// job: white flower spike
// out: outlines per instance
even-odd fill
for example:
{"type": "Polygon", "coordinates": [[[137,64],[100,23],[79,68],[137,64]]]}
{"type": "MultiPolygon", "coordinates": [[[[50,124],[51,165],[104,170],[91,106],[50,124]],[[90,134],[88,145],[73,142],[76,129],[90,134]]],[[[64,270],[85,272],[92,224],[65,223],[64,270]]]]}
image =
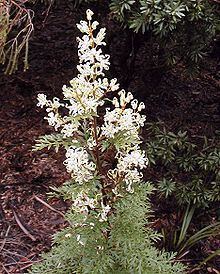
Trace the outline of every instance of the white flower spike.
{"type": "MultiPolygon", "coordinates": [[[[63,103],[57,97],[50,100],[43,94],[38,94],[38,107],[46,107],[47,115],[45,118],[48,122],[63,137],[66,151],[64,164],[72,179],[71,181],[75,187],[75,192],[71,194],[73,202],[72,210],[82,215],[82,220],[77,220],[74,226],[87,226],[93,229],[94,223],[88,220],[89,216],[93,216],[102,223],[108,222],[108,218],[114,210],[113,199],[120,199],[126,192],[133,193],[134,189],[134,184],[139,183],[143,177],[141,170],[147,166],[148,162],[147,157],[140,147],[141,140],[139,136],[140,130],[144,125],[145,120],[145,116],[140,113],[145,107],[143,102],[139,103],[133,96],[131,92],[125,92],[125,90],[119,90],[119,85],[116,78],[109,80],[105,77],[105,73],[109,68],[110,64],[109,59],[109,55],[103,54],[101,46],[105,45],[104,39],[106,34],[106,29],[102,28],[94,33],[100,23],[92,20],[93,14],[92,10],[87,10],[86,15],[88,21],[81,21],[77,26],[83,35],[77,39],[78,43],[78,49],[79,63],[77,67],[78,73],[70,82],[70,86],[63,85],[63,103]],[[112,99],[112,106],[104,109],[103,107],[110,96],[106,95],[111,92],[116,92],[117,96],[112,99]],[[113,158],[106,161],[109,151],[113,158]],[[103,114],[99,120],[99,113],[103,114]],[[108,187],[105,186],[107,181],[108,187]]],[[[77,242],[81,245],[85,244],[79,233],[76,237],[77,242]]]]}

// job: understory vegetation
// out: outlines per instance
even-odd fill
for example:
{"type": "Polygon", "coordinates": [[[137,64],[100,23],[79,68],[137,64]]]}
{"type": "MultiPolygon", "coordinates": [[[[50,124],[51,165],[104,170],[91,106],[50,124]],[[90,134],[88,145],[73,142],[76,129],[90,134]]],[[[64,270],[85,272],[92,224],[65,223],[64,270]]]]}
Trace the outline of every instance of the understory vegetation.
{"type": "Polygon", "coordinates": [[[170,198],[171,197],[175,198],[176,202],[179,206],[195,205],[196,208],[203,208],[210,207],[211,205],[220,201],[219,183],[220,177],[220,157],[219,140],[209,140],[205,137],[197,137],[197,142],[192,142],[186,132],[179,131],[177,134],[168,130],[159,124],[153,124],[148,129],[148,137],[146,141],[146,151],[151,165],[161,169],[161,178],[158,179],[157,184],[158,193],[160,197],[170,198]]]}
{"type": "MultiPolygon", "coordinates": [[[[27,160],[31,170],[19,183],[7,185],[8,175],[2,178],[2,187],[8,189],[28,180],[33,168],[38,164],[37,156],[43,158],[43,164],[57,156],[60,169],[51,168],[49,177],[53,181],[53,172],[64,172],[67,180],[45,187],[44,182],[49,178],[41,172],[34,182],[33,198],[61,216],[62,220],[53,219],[56,229],[40,252],[28,261],[27,267],[20,266],[8,272],[7,268],[18,263],[8,259],[13,252],[8,253],[2,267],[4,273],[14,273],[49,274],[176,274],[193,273],[198,274],[219,273],[220,257],[220,147],[218,90],[214,96],[196,89],[200,80],[201,68],[206,66],[206,57],[211,53],[219,38],[219,5],[216,1],[156,0],[67,0],[68,9],[76,11],[74,19],[68,18],[77,28],[76,37],[69,37],[70,28],[65,29],[78,58],[66,55],[64,63],[72,80],[65,84],[67,78],[58,65],[54,71],[41,62],[43,47],[37,39],[35,49],[39,47],[36,55],[32,55],[32,42],[35,38],[35,14],[40,6],[41,21],[36,31],[37,35],[48,28],[58,31],[51,24],[57,17],[53,16],[51,21],[47,21],[54,9],[64,4],[57,0],[3,0],[0,4],[0,60],[3,84],[8,89],[18,81],[19,99],[24,96],[29,105],[26,113],[22,104],[17,112],[11,111],[7,117],[26,117],[29,110],[34,111],[40,125],[26,125],[31,131],[42,127],[28,144],[32,159],[27,160]],[[216,110],[206,123],[208,129],[211,119],[215,125],[210,126],[210,132],[207,136],[198,134],[202,127],[199,123],[187,128],[187,117],[172,123],[172,111],[179,108],[178,102],[183,101],[183,110],[191,112],[197,101],[207,99],[208,108],[216,110]],[[41,89],[41,75],[34,78],[38,82],[32,85],[33,78],[23,78],[30,68],[34,71],[39,56],[39,67],[51,74],[51,80],[41,89]],[[149,73],[141,63],[149,59],[149,71],[153,70],[156,84],[162,80],[166,82],[166,89],[159,90],[152,82],[152,89],[145,86],[149,73]],[[34,194],[38,187],[42,188],[48,199],[66,204],[62,213],[34,194]],[[184,85],[181,91],[172,94],[167,88],[172,87],[175,77],[169,78],[169,74],[178,75],[184,85]],[[126,53],[123,61],[113,62],[108,52],[120,54],[120,45],[126,53]],[[171,112],[163,121],[164,112],[156,113],[156,107],[163,109],[172,105],[171,112]],[[193,107],[185,107],[187,96],[193,99],[193,107]],[[128,84],[119,84],[118,79],[133,78],[128,84]],[[30,101],[26,92],[34,88],[35,92],[30,101]],[[114,32],[119,30],[126,47],[114,32]],[[120,66],[122,62],[126,69],[117,70],[113,66],[120,66]],[[57,91],[61,81],[63,86],[61,91],[57,91]],[[164,97],[162,103],[157,106],[160,97],[164,97]],[[158,71],[166,76],[160,78],[158,71]],[[61,79],[57,85],[56,78],[61,79]]],[[[28,226],[22,224],[14,202],[6,201],[0,209],[4,229],[9,210],[12,209],[12,216],[24,234],[35,244],[41,241],[28,226]]],[[[15,175],[10,177],[16,182],[18,173],[23,171],[22,156],[11,153],[2,164],[4,173],[10,158],[15,162],[15,175]]],[[[9,225],[0,244],[0,250],[7,253],[7,242],[14,243],[9,236],[13,226],[9,225]]],[[[215,80],[219,83],[218,66],[211,63],[217,75],[204,73],[204,77],[211,87],[215,80]]],[[[16,142],[24,146],[23,135],[17,132],[12,142],[1,149],[5,154],[16,142]]],[[[54,41],[53,36],[45,35],[41,36],[53,46],[66,46],[66,41],[54,41]]],[[[198,120],[207,118],[200,111],[202,107],[197,109],[198,120]]],[[[54,67],[54,55],[47,54],[43,59],[51,59],[54,67]]],[[[63,10],[65,27],[69,10],[63,10]]],[[[24,253],[25,262],[29,255],[24,253]]],[[[19,197],[20,201],[24,202],[25,198],[19,197]]],[[[0,136],[4,137],[6,129],[0,136]]],[[[36,218],[30,214],[28,218],[36,218]]],[[[5,102],[9,101],[7,94],[5,102]]]]}
{"type": "MultiPolygon", "coordinates": [[[[190,139],[186,131],[179,131],[176,133],[170,131],[164,127],[163,123],[148,124],[146,143],[146,150],[150,164],[158,178],[155,182],[155,177],[151,178],[156,186],[158,200],[161,204],[166,203],[170,204],[170,202],[178,208],[180,216],[177,220],[178,224],[175,224],[167,230],[167,227],[162,225],[161,232],[163,235],[163,246],[170,251],[176,251],[179,257],[185,256],[194,245],[198,244],[203,240],[211,236],[214,237],[219,235],[220,227],[220,222],[215,222],[210,224],[210,220],[203,221],[199,230],[195,232],[189,232],[189,228],[192,220],[198,212],[207,212],[212,208],[216,208],[215,204],[219,204],[220,198],[220,151],[219,140],[212,139],[208,140],[206,137],[196,136],[190,139]],[[195,142],[192,141],[194,138],[195,142]]],[[[219,211],[215,210],[216,220],[220,220],[219,211]]],[[[215,254],[219,254],[219,248],[215,254]]]]}
{"type": "MultiPolygon", "coordinates": [[[[217,30],[219,30],[219,17],[218,6],[215,1],[203,0],[204,1],[192,0],[178,0],[174,1],[168,0],[164,1],[158,0],[140,0],[136,1],[130,0],[112,0],[104,2],[109,5],[109,14],[118,21],[124,29],[130,29],[135,33],[142,33],[144,38],[149,47],[154,53],[151,60],[155,67],[167,67],[172,66],[180,62],[185,62],[192,73],[198,66],[201,60],[209,49],[209,46],[215,36],[217,30]]],[[[0,62],[5,65],[5,74],[12,74],[17,68],[19,60],[23,59],[25,71],[28,67],[28,58],[29,40],[34,27],[32,21],[34,13],[31,7],[40,1],[32,0],[3,0],[0,7],[1,14],[0,21],[0,62]]],[[[99,5],[101,1],[95,0],[73,0],[69,1],[75,8],[83,4],[93,3],[99,5]]],[[[135,55],[139,45],[138,39],[134,35],[131,55],[135,55]]],[[[50,7],[53,5],[59,5],[59,0],[45,0],[41,2],[50,7]]]]}

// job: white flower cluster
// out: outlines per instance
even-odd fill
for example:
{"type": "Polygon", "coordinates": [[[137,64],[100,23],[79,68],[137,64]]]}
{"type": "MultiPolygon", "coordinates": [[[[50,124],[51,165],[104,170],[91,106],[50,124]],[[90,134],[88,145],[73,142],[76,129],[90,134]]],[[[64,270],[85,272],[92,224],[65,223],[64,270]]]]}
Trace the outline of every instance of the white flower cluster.
{"type": "MultiPolygon", "coordinates": [[[[125,190],[131,193],[133,192],[133,185],[141,180],[143,176],[141,169],[145,168],[148,162],[145,154],[140,148],[140,128],[144,126],[145,116],[140,113],[145,107],[143,103],[139,103],[130,92],[126,93],[123,89],[118,92],[118,98],[112,98],[113,108],[107,108],[103,120],[103,124],[98,126],[99,123],[97,109],[105,103],[106,93],[116,91],[120,88],[116,79],[108,80],[105,76],[104,71],[109,69],[109,55],[103,54],[100,46],[105,45],[105,28],[101,28],[95,36],[94,33],[100,23],[92,20],[93,11],[87,10],[87,21],[82,21],[76,26],[83,34],[82,38],[77,38],[78,44],[79,65],[77,67],[78,71],[78,75],[70,81],[70,87],[63,86],[63,92],[64,98],[62,104],[57,97],[50,101],[44,94],[38,94],[38,107],[45,107],[48,114],[45,118],[51,126],[58,130],[66,137],[72,137],[72,143],[70,147],[66,149],[66,159],[63,163],[75,182],[82,186],[78,193],[73,193],[73,204],[74,210],[84,215],[86,220],[90,211],[95,212],[97,219],[101,222],[106,222],[113,206],[110,200],[111,195],[105,191],[112,191],[114,196],[125,190]],[[115,168],[113,169],[104,163],[105,144],[111,144],[110,148],[115,147],[117,152],[116,157],[117,163],[115,168]],[[105,190],[103,181],[107,172],[112,182],[112,189],[105,190]],[[89,197],[89,186],[94,183],[97,190],[93,197],[89,197]],[[65,116],[60,115],[60,108],[64,108],[67,110],[65,116]],[[99,178],[101,187],[97,187],[97,181],[99,178]]],[[[83,244],[79,234],[77,240],[81,244],[83,244]]]]}
{"type": "Polygon", "coordinates": [[[96,36],[93,35],[93,31],[97,29],[98,23],[97,21],[91,22],[93,12],[88,9],[87,14],[88,22],[82,20],[77,26],[82,33],[84,33],[83,38],[77,38],[78,44],[79,65],[77,67],[79,74],[70,81],[70,88],[65,85],[63,87],[64,101],[68,102],[64,104],[59,103],[59,99],[55,98],[51,101],[47,99],[46,95],[42,94],[38,94],[38,106],[43,107],[45,106],[48,113],[48,117],[44,118],[48,120],[49,125],[54,126],[56,130],[62,126],[61,132],[67,137],[70,137],[79,128],[81,119],[89,118],[93,115],[97,115],[97,108],[104,104],[103,98],[108,92],[117,90],[119,86],[116,79],[109,80],[103,77],[104,75],[104,70],[109,70],[109,55],[103,54],[100,46],[105,44],[104,40],[105,36],[105,28],[100,29],[96,36]],[[62,117],[59,113],[59,108],[60,106],[67,108],[70,115],[62,117]]]}
{"type": "Polygon", "coordinates": [[[53,101],[47,99],[47,96],[43,94],[38,94],[38,101],[37,106],[41,107],[46,107],[46,111],[48,112],[48,116],[44,118],[47,120],[48,120],[49,125],[54,126],[55,130],[57,130],[63,123],[64,122],[60,115],[58,111],[61,106],[63,106],[63,104],[59,102],[59,98],[53,98],[53,101]]]}
{"type": "MultiPolygon", "coordinates": [[[[98,208],[100,212],[97,216],[97,217],[101,223],[102,222],[107,221],[107,216],[111,208],[109,205],[104,205],[102,201],[100,207],[98,200],[93,198],[91,198],[83,191],[82,191],[74,198],[74,202],[73,204],[74,210],[84,215],[85,215],[85,221],[87,218],[87,216],[89,212],[89,210],[94,210],[94,209],[98,210],[98,208]]],[[[94,224],[92,223],[90,223],[91,228],[93,228],[94,224]]]]}
{"type": "Polygon", "coordinates": [[[140,150],[139,148],[138,148],[126,154],[122,156],[122,155],[120,156],[118,164],[118,168],[122,171],[126,172],[126,169],[129,169],[133,167],[133,166],[138,167],[139,167],[142,169],[146,167],[146,163],[147,159],[146,160],[145,152],[140,150]]]}
{"type": "Polygon", "coordinates": [[[89,156],[87,152],[84,148],[80,147],[79,148],[73,147],[71,147],[67,149],[66,155],[66,159],[64,162],[65,166],[66,164],[67,171],[72,174],[71,175],[74,180],[80,184],[82,184],[94,178],[94,174],[96,169],[96,165],[91,161],[89,160],[89,156]]]}
{"type": "Polygon", "coordinates": [[[132,193],[133,191],[132,184],[133,184],[140,181],[141,180],[143,176],[142,172],[139,171],[138,168],[141,169],[145,168],[148,163],[148,159],[146,157],[145,153],[138,148],[137,149],[133,148],[131,148],[135,150],[131,151],[126,154],[121,153],[118,159],[117,170],[117,174],[120,176],[124,177],[124,179],[126,186],[127,191],[132,193]]]}
{"type": "Polygon", "coordinates": [[[115,107],[113,110],[107,109],[106,113],[104,117],[104,124],[102,127],[102,134],[108,138],[119,139],[123,141],[121,146],[117,145],[116,148],[118,152],[117,157],[118,163],[116,169],[109,171],[109,177],[116,181],[116,187],[113,192],[116,194],[118,193],[117,186],[122,179],[125,182],[126,190],[131,193],[133,192],[132,184],[139,182],[142,179],[143,175],[139,170],[145,168],[148,162],[145,153],[140,149],[139,144],[141,143],[139,135],[140,129],[144,124],[146,117],[140,113],[145,107],[143,103],[138,103],[137,99],[133,99],[133,95],[130,93],[126,94],[124,90],[118,92],[119,96],[119,100],[115,97],[113,100],[113,104],[115,107]],[[129,103],[132,107],[127,107],[129,103]]]}
{"type": "Polygon", "coordinates": [[[135,98],[133,101],[133,95],[130,93],[126,94],[124,90],[122,90],[118,92],[119,96],[120,96],[119,101],[116,97],[112,100],[115,107],[114,110],[106,109],[106,113],[104,117],[104,124],[102,127],[102,134],[109,138],[114,138],[118,132],[119,133],[122,134],[124,138],[132,136],[139,140],[139,131],[141,126],[143,128],[146,117],[138,112],[145,108],[144,103],[140,103],[138,106],[138,102],[135,98]],[[131,108],[127,108],[127,104],[131,103],[131,108]]]}
{"type": "Polygon", "coordinates": [[[92,198],[89,198],[87,194],[85,192],[81,191],[74,200],[74,201],[73,205],[75,210],[85,215],[87,215],[89,211],[89,209],[94,209],[97,205],[97,200],[92,198]]]}
{"type": "Polygon", "coordinates": [[[132,147],[129,149],[131,150],[126,153],[122,152],[118,152],[117,158],[118,160],[117,166],[114,170],[109,170],[108,174],[110,178],[112,178],[116,183],[117,181],[116,186],[114,190],[113,191],[117,196],[118,194],[118,187],[121,185],[117,183],[121,181],[125,182],[126,189],[128,192],[133,193],[133,184],[141,181],[143,174],[139,169],[142,169],[146,167],[148,163],[148,160],[144,152],[140,150],[140,148],[136,146],[137,147],[132,147]]]}

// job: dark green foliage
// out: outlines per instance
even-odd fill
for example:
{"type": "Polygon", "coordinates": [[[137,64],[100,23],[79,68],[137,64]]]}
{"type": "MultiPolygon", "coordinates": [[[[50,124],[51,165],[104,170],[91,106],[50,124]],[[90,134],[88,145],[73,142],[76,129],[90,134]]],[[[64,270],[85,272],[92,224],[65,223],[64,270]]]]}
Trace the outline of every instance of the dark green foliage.
{"type": "Polygon", "coordinates": [[[186,132],[180,131],[176,133],[168,131],[161,123],[156,124],[150,124],[148,131],[148,137],[146,141],[146,148],[148,157],[150,161],[150,165],[158,178],[157,185],[157,189],[161,203],[172,201],[172,206],[177,204],[173,218],[169,221],[169,225],[162,225],[161,232],[163,236],[163,246],[166,250],[177,252],[177,257],[181,258],[189,252],[191,248],[210,237],[215,237],[219,234],[220,228],[220,223],[214,223],[210,224],[207,217],[207,222],[199,227],[192,229],[192,222],[195,218],[197,213],[197,208],[202,207],[209,207],[215,202],[220,202],[220,151],[219,140],[207,140],[206,138],[196,137],[190,139],[186,132]]]}
{"type": "Polygon", "coordinates": [[[160,168],[161,172],[161,179],[158,180],[158,190],[161,196],[174,196],[178,203],[182,205],[194,204],[199,207],[207,207],[213,202],[220,201],[220,150],[219,141],[212,141],[208,142],[206,139],[202,140],[202,144],[198,145],[189,140],[186,132],[178,132],[177,134],[167,131],[163,126],[153,125],[149,130],[149,137],[146,143],[147,154],[151,165],[156,169],[160,168]]]}
{"type": "MultiPolygon", "coordinates": [[[[183,267],[180,263],[171,264],[172,257],[168,253],[160,252],[153,246],[153,242],[158,239],[158,235],[148,227],[148,222],[147,217],[150,211],[149,202],[146,200],[153,188],[148,184],[142,184],[136,186],[133,194],[125,194],[124,198],[119,198],[114,207],[114,212],[109,219],[109,223],[103,222],[99,222],[99,220],[90,214],[87,223],[95,223],[92,229],[90,225],[81,227],[76,225],[77,219],[83,216],[79,213],[77,214],[70,210],[67,216],[69,223],[73,225],[58,233],[54,238],[54,245],[50,253],[44,255],[44,261],[40,264],[35,265],[30,272],[33,274],[65,274],[70,273],[117,274],[129,274],[133,273],[152,274],[170,274],[183,273],[183,267]],[[84,245],[77,243],[77,235],[79,234],[84,245]]],[[[71,196],[72,189],[68,191],[73,187],[73,183],[62,188],[61,191],[66,198],[71,196]],[[65,187],[68,193],[65,193],[65,187]]]]}
{"type": "MultiPolygon", "coordinates": [[[[168,0],[164,1],[158,0],[108,0],[111,13],[121,24],[132,29],[135,32],[142,32],[145,36],[150,48],[158,48],[157,64],[163,64],[172,65],[180,61],[184,61],[191,66],[197,64],[205,54],[208,46],[212,40],[218,27],[218,16],[216,10],[215,3],[207,0],[202,1],[194,0],[168,0]]],[[[16,2],[20,7],[17,11],[10,3],[10,9],[5,12],[4,7],[9,1],[3,1],[4,4],[1,8],[2,14],[0,18],[0,23],[2,26],[0,33],[0,62],[6,65],[6,73],[12,73],[16,70],[20,55],[24,53],[24,69],[28,69],[28,43],[33,27],[32,23],[33,11],[24,9],[26,8],[20,0],[16,2]],[[22,21],[18,25],[18,22],[13,20],[13,14],[19,11],[24,14],[22,21]],[[17,35],[8,40],[12,27],[16,30],[17,35]],[[25,33],[24,37],[20,39],[20,28],[25,33]],[[19,46],[16,44],[19,40],[19,46]]],[[[51,6],[57,0],[29,0],[30,3],[41,2],[51,6]]],[[[98,2],[97,0],[73,0],[75,7],[83,3],[98,2]]]]}
{"type": "Polygon", "coordinates": [[[217,23],[214,10],[214,6],[208,1],[187,0],[175,1],[168,0],[164,1],[158,0],[147,0],[131,1],[111,0],[111,9],[118,19],[127,25],[136,32],[146,33],[149,38],[148,40],[152,45],[156,43],[163,53],[162,57],[169,64],[174,64],[179,61],[183,60],[192,64],[197,63],[202,57],[209,43],[214,36],[217,23]]]}
{"type": "MultiPolygon", "coordinates": [[[[215,3],[207,0],[202,1],[194,0],[143,0],[110,0],[108,1],[111,13],[124,27],[130,28],[135,32],[140,32],[144,34],[148,45],[152,48],[158,47],[158,57],[154,55],[154,59],[157,57],[157,64],[162,65],[173,65],[178,62],[182,61],[189,65],[189,68],[196,67],[195,65],[199,63],[202,58],[205,54],[210,43],[214,37],[218,26],[218,17],[217,8],[215,3]]],[[[84,2],[89,2],[84,0],[75,0],[74,2],[78,4],[84,2]]]]}
{"type": "Polygon", "coordinates": [[[77,6],[83,3],[84,1],[84,3],[88,3],[96,1],[97,0],[75,0],[74,3],[75,1],[75,6],[77,6]]]}
{"type": "Polygon", "coordinates": [[[171,228],[166,227],[162,229],[163,239],[163,246],[166,250],[173,251],[177,252],[177,257],[182,257],[189,252],[192,247],[196,245],[210,237],[215,237],[219,235],[220,227],[220,222],[213,223],[204,227],[201,229],[193,233],[189,231],[190,226],[193,218],[195,214],[195,209],[196,209],[195,205],[191,206],[191,207],[188,205],[185,211],[182,222],[180,226],[181,227],[175,227],[171,228]]]}

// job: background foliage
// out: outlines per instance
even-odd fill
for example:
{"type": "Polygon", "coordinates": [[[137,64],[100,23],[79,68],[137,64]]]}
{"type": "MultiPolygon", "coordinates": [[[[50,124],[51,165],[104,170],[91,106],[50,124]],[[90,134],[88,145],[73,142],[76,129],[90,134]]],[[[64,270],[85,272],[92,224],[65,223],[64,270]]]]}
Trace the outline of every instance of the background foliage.
{"type": "MultiPolygon", "coordinates": [[[[130,28],[136,33],[142,33],[145,41],[148,45],[149,49],[153,50],[154,54],[152,58],[156,67],[173,65],[179,62],[183,62],[188,65],[188,68],[196,68],[200,61],[207,51],[208,47],[213,39],[218,27],[218,9],[217,4],[213,1],[206,0],[202,1],[194,0],[167,0],[163,1],[159,0],[140,0],[136,1],[130,0],[112,0],[108,2],[111,14],[124,28],[130,28]]],[[[134,35],[133,50],[130,54],[135,54],[140,42],[139,36],[134,35]]],[[[85,1],[75,1],[76,5],[85,1]]]]}
{"type": "MultiPolygon", "coordinates": [[[[109,6],[111,16],[117,20],[124,28],[130,28],[136,33],[142,33],[145,41],[148,45],[149,49],[153,51],[152,61],[156,66],[161,67],[173,65],[179,62],[185,62],[189,68],[195,68],[205,54],[209,46],[215,35],[218,24],[218,15],[216,3],[208,0],[201,1],[195,0],[174,0],[176,1],[168,0],[164,1],[158,0],[140,0],[136,1],[130,0],[112,0],[105,3],[109,6]]],[[[5,65],[5,72],[11,74],[17,69],[19,58],[24,52],[24,69],[28,69],[28,43],[33,27],[32,21],[33,15],[33,10],[26,8],[29,4],[34,4],[40,1],[32,0],[5,0],[1,3],[0,32],[0,62],[5,65]]],[[[131,53],[131,57],[134,57],[140,45],[140,39],[134,33],[131,53]]],[[[84,3],[95,2],[97,10],[99,7],[99,1],[95,0],[72,0],[73,3],[76,7],[84,3]]],[[[49,5],[55,4],[59,5],[59,1],[49,0],[43,0],[42,3],[49,5]]]]}
{"type": "Polygon", "coordinates": [[[148,129],[149,134],[146,143],[146,149],[151,165],[160,170],[161,172],[160,178],[158,178],[157,186],[161,197],[169,198],[174,197],[179,205],[194,205],[197,207],[206,207],[210,206],[215,202],[220,202],[220,157],[219,140],[207,140],[207,138],[197,138],[197,142],[193,142],[185,132],[180,131],[176,133],[167,130],[163,125],[153,124],[148,129]]]}
{"type": "Polygon", "coordinates": [[[33,25],[32,20],[35,13],[30,9],[26,8],[25,3],[29,1],[16,0],[3,0],[0,4],[0,64],[4,64],[5,68],[5,73],[10,74],[17,70],[19,61],[22,55],[24,66],[25,71],[28,67],[28,59],[29,41],[31,34],[33,30],[33,25]]]}

